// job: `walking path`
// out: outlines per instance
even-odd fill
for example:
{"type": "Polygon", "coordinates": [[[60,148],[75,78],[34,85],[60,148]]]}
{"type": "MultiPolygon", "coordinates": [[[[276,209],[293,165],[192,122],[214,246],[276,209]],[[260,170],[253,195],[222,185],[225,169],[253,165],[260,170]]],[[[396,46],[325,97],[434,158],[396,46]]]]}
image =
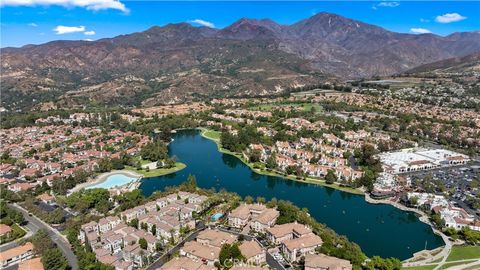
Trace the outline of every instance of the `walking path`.
{"type": "MultiPolygon", "coordinates": [[[[478,269],[480,269],[480,260],[478,260],[465,264],[457,265],[446,268],[448,270],[454,270],[471,269],[475,269],[470,267],[478,266],[478,269]]],[[[454,261],[453,262],[453,263],[458,262],[467,261],[471,261],[471,258],[470,260],[466,259],[468,260],[454,261]]],[[[435,268],[435,269],[439,269],[437,268],[441,266],[440,265],[435,268]]]]}

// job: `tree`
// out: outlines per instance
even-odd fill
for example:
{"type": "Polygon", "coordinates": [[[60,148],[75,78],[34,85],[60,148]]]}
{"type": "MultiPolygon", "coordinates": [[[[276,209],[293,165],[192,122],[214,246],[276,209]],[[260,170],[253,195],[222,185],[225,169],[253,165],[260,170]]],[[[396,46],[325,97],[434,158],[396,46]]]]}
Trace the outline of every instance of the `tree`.
{"type": "Polygon", "coordinates": [[[197,188],[197,184],[196,177],[193,175],[189,175],[186,181],[182,184],[182,188],[186,191],[191,192],[195,192],[197,188]]]}
{"type": "Polygon", "coordinates": [[[162,250],[163,248],[161,243],[159,242],[158,241],[155,245],[155,250],[158,252],[162,250]]]}
{"type": "Polygon", "coordinates": [[[259,151],[261,150],[255,149],[251,151],[249,159],[251,160],[249,161],[253,163],[255,162],[259,162],[261,157],[261,152],[259,151]]]}
{"type": "Polygon", "coordinates": [[[232,261],[245,261],[245,257],[242,254],[239,248],[237,243],[233,243],[235,244],[226,244],[222,245],[219,256],[220,264],[224,265],[224,269],[229,269],[232,264],[227,262],[232,261]],[[230,267],[226,267],[229,265],[230,267]]]}
{"type": "Polygon", "coordinates": [[[416,206],[418,203],[418,198],[419,200],[418,196],[412,196],[409,200],[410,205],[416,206]]]}
{"type": "Polygon", "coordinates": [[[146,240],[147,239],[141,238],[140,238],[138,242],[138,243],[142,249],[146,250],[148,246],[148,244],[146,240]]]}
{"type": "Polygon", "coordinates": [[[47,250],[43,252],[41,260],[44,267],[44,269],[53,270],[63,270],[68,269],[69,265],[66,259],[58,248],[53,248],[47,250]]]}
{"type": "Polygon", "coordinates": [[[171,168],[175,167],[176,162],[174,158],[166,158],[164,163],[164,167],[167,168],[171,168]]]}
{"type": "Polygon", "coordinates": [[[156,236],[156,226],[157,225],[153,224],[151,230],[152,235],[156,236]]]}
{"type": "Polygon", "coordinates": [[[332,184],[336,182],[337,181],[337,177],[334,170],[329,170],[328,169],[327,174],[325,178],[327,184],[332,184]]]}
{"type": "Polygon", "coordinates": [[[162,141],[157,139],[153,142],[151,142],[147,144],[141,149],[140,154],[142,158],[143,159],[153,161],[151,162],[161,161],[167,158],[168,156],[168,150],[166,144],[162,141]]]}
{"type": "Polygon", "coordinates": [[[358,179],[357,180],[357,186],[365,186],[370,193],[373,189],[373,183],[375,182],[376,178],[376,177],[375,173],[371,170],[367,168],[364,170],[363,176],[358,179]]]}
{"type": "MultiPolygon", "coordinates": [[[[34,246],[34,252],[41,255],[46,251],[54,248],[55,246],[54,242],[53,242],[49,236],[47,231],[45,230],[40,230],[32,236],[30,240],[34,246]]],[[[44,269],[49,269],[47,268],[46,268],[44,269]]]]}
{"type": "Polygon", "coordinates": [[[135,218],[131,220],[129,224],[131,226],[135,228],[138,228],[138,223],[139,223],[138,219],[135,218]]]}
{"type": "Polygon", "coordinates": [[[98,171],[101,172],[106,172],[111,171],[113,167],[111,162],[109,158],[103,158],[98,161],[98,171]]]}
{"type": "Polygon", "coordinates": [[[269,169],[275,169],[277,166],[276,160],[276,156],[275,153],[271,154],[266,160],[266,167],[269,169]]]}
{"type": "Polygon", "coordinates": [[[118,158],[113,158],[109,161],[111,162],[111,167],[116,170],[121,170],[125,168],[123,160],[118,158]]]}
{"type": "Polygon", "coordinates": [[[373,256],[370,261],[367,262],[363,268],[367,270],[399,270],[403,267],[399,259],[395,258],[390,258],[384,259],[378,256],[373,256]]]}
{"type": "Polygon", "coordinates": [[[262,197],[260,196],[256,198],[257,203],[264,204],[266,203],[266,201],[265,197],[262,197]]]}

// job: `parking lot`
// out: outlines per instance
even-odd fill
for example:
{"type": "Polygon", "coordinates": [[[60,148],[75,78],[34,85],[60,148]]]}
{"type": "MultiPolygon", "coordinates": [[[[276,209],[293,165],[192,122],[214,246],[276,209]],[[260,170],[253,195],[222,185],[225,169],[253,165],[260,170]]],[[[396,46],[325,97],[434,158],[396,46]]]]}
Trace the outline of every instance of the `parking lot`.
{"type": "Polygon", "coordinates": [[[446,191],[448,191],[449,199],[455,201],[472,214],[478,214],[478,209],[472,209],[465,203],[469,196],[478,197],[480,194],[479,188],[472,188],[471,185],[473,181],[480,181],[480,162],[475,162],[475,163],[463,166],[459,166],[435,169],[436,170],[420,171],[404,174],[411,182],[412,186],[417,187],[422,186],[422,182],[426,179],[430,179],[438,185],[443,185],[446,191]]]}

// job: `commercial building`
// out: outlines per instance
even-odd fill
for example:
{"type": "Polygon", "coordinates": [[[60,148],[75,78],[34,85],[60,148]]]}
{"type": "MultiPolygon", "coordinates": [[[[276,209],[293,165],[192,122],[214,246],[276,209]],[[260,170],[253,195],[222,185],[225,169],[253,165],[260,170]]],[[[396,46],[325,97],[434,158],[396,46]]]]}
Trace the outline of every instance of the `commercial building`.
{"type": "Polygon", "coordinates": [[[451,166],[466,164],[470,160],[468,156],[453,151],[442,149],[434,149],[410,148],[394,152],[390,152],[382,153],[378,155],[383,165],[384,172],[395,174],[411,172],[423,170],[435,169],[436,168],[451,166]]]}

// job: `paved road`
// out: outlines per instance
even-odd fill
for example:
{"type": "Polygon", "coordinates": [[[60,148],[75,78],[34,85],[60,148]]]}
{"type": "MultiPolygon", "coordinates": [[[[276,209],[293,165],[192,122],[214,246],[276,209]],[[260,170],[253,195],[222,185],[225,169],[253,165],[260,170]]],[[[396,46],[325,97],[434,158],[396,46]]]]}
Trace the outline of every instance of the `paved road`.
{"type": "Polygon", "coordinates": [[[35,226],[29,223],[26,223],[28,224],[22,226],[23,229],[27,228],[27,232],[23,237],[10,242],[4,244],[0,246],[0,252],[2,252],[4,251],[15,247],[18,246],[17,242],[25,238],[31,237],[33,234],[33,232],[38,230],[35,226]]]}
{"type": "Polygon", "coordinates": [[[274,269],[279,270],[285,270],[284,266],[277,261],[269,252],[266,252],[266,261],[269,266],[274,269]]]}
{"type": "Polygon", "coordinates": [[[148,267],[147,266],[147,270],[154,270],[161,267],[164,264],[169,261],[169,256],[178,252],[185,242],[191,241],[195,239],[198,235],[201,230],[203,230],[204,229],[200,229],[198,230],[197,230],[193,233],[189,235],[189,236],[178,243],[171,249],[161,256],[152,264],[148,267]]]}
{"type": "Polygon", "coordinates": [[[78,270],[78,264],[77,259],[75,255],[72,251],[68,242],[60,232],[41,220],[34,216],[29,216],[28,212],[17,204],[9,204],[9,206],[21,212],[26,220],[28,221],[27,227],[33,232],[35,232],[41,229],[45,229],[48,233],[48,234],[65,256],[72,270],[78,270]]]}
{"type": "MultiPolygon", "coordinates": [[[[285,270],[285,267],[280,263],[267,251],[266,252],[266,261],[269,266],[273,269],[280,270],[285,270]]],[[[216,228],[222,231],[237,235],[243,235],[244,239],[248,241],[250,241],[255,238],[249,235],[243,233],[239,233],[234,231],[228,230],[220,227],[216,228]]],[[[266,248],[261,243],[257,241],[257,242],[262,248],[266,248]]]]}
{"type": "MultiPolygon", "coordinates": [[[[191,241],[195,239],[198,235],[204,228],[198,229],[186,238],[177,244],[171,249],[160,257],[151,265],[146,270],[154,270],[159,268],[169,260],[168,255],[174,254],[178,252],[185,242],[191,241]]],[[[272,255],[267,252],[266,255],[268,265],[274,269],[281,270],[285,269],[279,262],[274,259],[272,255]]],[[[225,228],[217,228],[219,230],[238,235],[240,235],[241,233],[236,232],[224,229],[225,228]]],[[[249,241],[255,238],[251,237],[253,236],[243,234],[244,238],[249,241]]]]}

